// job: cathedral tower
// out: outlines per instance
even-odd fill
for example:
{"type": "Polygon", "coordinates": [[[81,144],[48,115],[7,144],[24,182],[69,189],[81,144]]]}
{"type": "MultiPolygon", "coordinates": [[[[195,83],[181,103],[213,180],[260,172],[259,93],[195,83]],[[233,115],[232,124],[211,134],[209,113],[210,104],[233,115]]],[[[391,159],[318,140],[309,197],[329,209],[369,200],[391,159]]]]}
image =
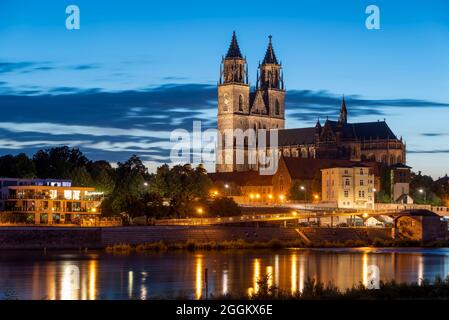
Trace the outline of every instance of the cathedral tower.
{"type": "MultiPolygon", "coordinates": [[[[270,34],[268,46],[262,63],[259,66],[258,79],[256,85],[256,98],[258,94],[263,98],[265,106],[265,112],[270,119],[270,125],[265,128],[268,129],[284,129],[285,123],[285,92],[282,69],[282,64],[278,62],[277,58],[274,51],[272,43],[272,37],[270,34]]],[[[260,105],[255,104],[253,109],[255,112],[260,109],[260,105]]]]}
{"type": "Polygon", "coordinates": [[[260,129],[270,130],[275,129],[285,129],[285,93],[282,70],[282,66],[278,61],[274,52],[271,35],[263,62],[259,65],[256,88],[255,92],[250,92],[250,86],[248,80],[248,69],[246,60],[242,55],[234,32],[227,54],[222,60],[220,68],[220,78],[218,84],[218,129],[220,136],[217,142],[217,158],[216,171],[221,172],[257,170],[259,165],[248,162],[248,141],[246,137],[241,147],[236,141],[225,143],[225,133],[231,130],[241,129],[245,133],[253,132],[256,138],[260,129]],[[241,151],[237,148],[243,148],[244,156],[244,163],[236,163],[236,151],[241,151]]]}
{"type": "Polygon", "coordinates": [[[249,100],[250,94],[250,87],[248,81],[248,72],[246,59],[242,55],[237,40],[235,32],[233,32],[232,39],[227,54],[222,60],[220,67],[220,77],[218,85],[218,130],[221,135],[221,139],[217,139],[217,157],[216,172],[224,172],[240,170],[249,170],[246,164],[235,164],[235,152],[234,147],[226,149],[225,140],[225,130],[242,129],[244,132],[248,127],[248,118],[250,106],[249,100]]]}

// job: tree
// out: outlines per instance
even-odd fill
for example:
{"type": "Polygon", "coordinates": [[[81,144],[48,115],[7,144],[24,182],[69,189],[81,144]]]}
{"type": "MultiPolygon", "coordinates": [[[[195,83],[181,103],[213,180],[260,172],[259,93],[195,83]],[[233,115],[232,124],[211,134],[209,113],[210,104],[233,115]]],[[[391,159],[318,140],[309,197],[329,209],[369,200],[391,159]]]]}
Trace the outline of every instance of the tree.
{"type": "Polygon", "coordinates": [[[242,214],[241,208],[238,205],[232,198],[226,197],[220,197],[215,199],[210,203],[209,208],[209,214],[215,216],[238,216],[242,214]]]}
{"type": "Polygon", "coordinates": [[[0,157],[0,176],[4,177],[19,178],[36,178],[36,170],[33,162],[25,153],[21,153],[15,156],[7,155],[0,157]]]}
{"type": "Polygon", "coordinates": [[[115,184],[114,178],[115,174],[114,170],[108,161],[100,160],[101,161],[89,162],[87,168],[91,176],[93,181],[93,185],[98,191],[102,192],[106,195],[110,195],[114,190],[115,184]]]}
{"type": "Polygon", "coordinates": [[[73,186],[82,187],[90,187],[93,185],[93,181],[91,176],[84,165],[81,167],[76,167],[73,171],[71,176],[72,184],[73,186]]]}
{"type": "Polygon", "coordinates": [[[58,147],[45,150],[40,150],[34,155],[33,159],[36,169],[37,175],[41,178],[69,179],[71,177],[73,169],[88,165],[88,160],[79,149],[74,148],[72,149],[66,146],[62,147],[58,147]]]}
{"type": "Polygon", "coordinates": [[[24,153],[20,153],[14,157],[15,177],[26,178],[35,178],[36,176],[36,169],[33,161],[24,153]]]}

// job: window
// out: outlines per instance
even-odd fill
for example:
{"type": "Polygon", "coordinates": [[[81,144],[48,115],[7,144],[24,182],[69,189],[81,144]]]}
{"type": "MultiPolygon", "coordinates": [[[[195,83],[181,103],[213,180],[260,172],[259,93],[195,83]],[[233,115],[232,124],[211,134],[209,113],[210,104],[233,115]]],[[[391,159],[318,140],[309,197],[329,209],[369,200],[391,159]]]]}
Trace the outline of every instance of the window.
{"type": "Polygon", "coordinates": [[[360,180],[360,186],[363,186],[364,184],[364,180],[360,180]]]}
{"type": "Polygon", "coordinates": [[[350,186],[350,179],[345,179],[345,186],[350,186]]]}
{"type": "Polygon", "coordinates": [[[243,95],[240,95],[239,98],[239,111],[243,111],[243,101],[244,103],[243,99],[243,95]]]}
{"type": "Polygon", "coordinates": [[[363,169],[360,169],[360,175],[363,175],[363,169]]]}
{"type": "Polygon", "coordinates": [[[350,191],[346,190],[344,192],[344,197],[347,198],[349,197],[349,192],[350,191]]]}
{"type": "Polygon", "coordinates": [[[275,104],[275,113],[276,115],[280,115],[280,107],[278,99],[276,99],[275,104]]]}
{"type": "Polygon", "coordinates": [[[359,191],[359,198],[364,198],[365,196],[365,192],[363,191],[359,191]]]}

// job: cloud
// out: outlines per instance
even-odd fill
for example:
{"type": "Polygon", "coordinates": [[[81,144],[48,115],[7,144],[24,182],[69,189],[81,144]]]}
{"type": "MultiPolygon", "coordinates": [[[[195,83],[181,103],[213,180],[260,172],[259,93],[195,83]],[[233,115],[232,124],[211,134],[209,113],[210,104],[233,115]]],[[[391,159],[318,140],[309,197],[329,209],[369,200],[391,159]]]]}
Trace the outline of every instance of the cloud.
{"type": "MultiPolygon", "coordinates": [[[[216,128],[217,90],[215,85],[194,83],[182,84],[169,83],[157,86],[150,86],[142,90],[134,90],[107,92],[99,88],[94,88],[87,90],[74,87],[37,88],[33,87],[24,88],[20,91],[15,91],[4,82],[0,86],[3,92],[0,96],[0,104],[4,111],[0,124],[0,151],[5,153],[14,150],[22,152],[33,153],[38,149],[65,144],[78,147],[92,159],[105,159],[112,162],[123,161],[135,152],[147,161],[161,163],[169,161],[169,155],[172,144],[169,140],[171,131],[177,129],[192,130],[193,120],[201,120],[203,129],[216,128]]],[[[287,92],[287,118],[304,121],[315,121],[318,117],[322,119],[326,117],[335,118],[338,114],[342,97],[326,91],[292,90],[287,92]]],[[[376,100],[364,99],[356,95],[348,95],[346,100],[351,120],[361,116],[371,115],[382,116],[392,107],[449,107],[449,104],[420,100],[401,99],[393,100],[376,100]]],[[[409,153],[443,153],[447,150],[413,150],[409,153]]],[[[424,136],[440,135],[440,133],[423,133],[424,136]]]]}
{"type": "MultiPolygon", "coordinates": [[[[296,120],[309,121],[316,121],[317,118],[325,119],[327,117],[334,118],[338,116],[342,98],[342,96],[333,94],[324,90],[320,91],[300,90],[291,90],[287,92],[286,101],[286,110],[288,110],[288,116],[296,120]]],[[[394,107],[417,108],[439,107],[444,108],[449,107],[449,103],[443,103],[426,100],[408,99],[364,99],[357,95],[350,95],[345,97],[349,115],[352,118],[362,116],[381,116],[385,115],[387,110],[394,107]]]]}
{"type": "Polygon", "coordinates": [[[35,65],[37,63],[33,62],[24,61],[22,62],[14,62],[0,61],[0,73],[7,73],[11,72],[20,71],[28,68],[35,65]]]}
{"type": "Polygon", "coordinates": [[[93,63],[89,64],[82,64],[70,66],[69,65],[68,69],[77,70],[84,70],[97,69],[101,66],[98,64],[93,63]]]}
{"type": "Polygon", "coordinates": [[[421,133],[422,136],[431,137],[447,136],[449,134],[447,133],[421,133]]]}
{"type": "Polygon", "coordinates": [[[432,150],[407,150],[407,153],[414,154],[444,154],[449,153],[449,149],[434,149],[432,150]]]}

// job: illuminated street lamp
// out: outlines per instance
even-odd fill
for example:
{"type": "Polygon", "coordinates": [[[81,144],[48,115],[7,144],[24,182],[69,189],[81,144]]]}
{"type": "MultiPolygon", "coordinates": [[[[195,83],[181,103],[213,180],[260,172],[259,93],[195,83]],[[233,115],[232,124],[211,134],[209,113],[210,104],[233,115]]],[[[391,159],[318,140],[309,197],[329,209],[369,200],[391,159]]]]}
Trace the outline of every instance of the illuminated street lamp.
{"type": "Polygon", "coordinates": [[[365,219],[369,217],[369,214],[366,212],[363,213],[363,218],[365,218],[365,219]]]}
{"type": "Polygon", "coordinates": [[[424,194],[424,201],[426,204],[427,200],[427,194],[425,189],[421,188],[417,191],[419,191],[419,193],[424,194]]]}
{"type": "Polygon", "coordinates": [[[305,186],[300,186],[300,190],[304,192],[304,201],[306,204],[307,200],[307,194],[305,186]]]}
{"type": "Polygon", "coordinates": [[[280,201],[283,202],[285,198],[285,197],[282,193],[279,197],[280,201]]]}
{"type": "Polygon", "coordinates": [[[223,186],[227,189],[230,187],[228,186],[230,185],[226,184],[223,186]]]}
{"type": "Polygon", "coordinates": [[[200,219],[200,223],[201,225],[203,221],[202,220],[203,209],[200,207],[197,208],[197,213],[199,214],[201,218],[200,219]]]}
{"type": "Polygon", "coordinates": [[[143,184],[146,188],[148,186],[148,182],[144,182],[143,184]]]}

